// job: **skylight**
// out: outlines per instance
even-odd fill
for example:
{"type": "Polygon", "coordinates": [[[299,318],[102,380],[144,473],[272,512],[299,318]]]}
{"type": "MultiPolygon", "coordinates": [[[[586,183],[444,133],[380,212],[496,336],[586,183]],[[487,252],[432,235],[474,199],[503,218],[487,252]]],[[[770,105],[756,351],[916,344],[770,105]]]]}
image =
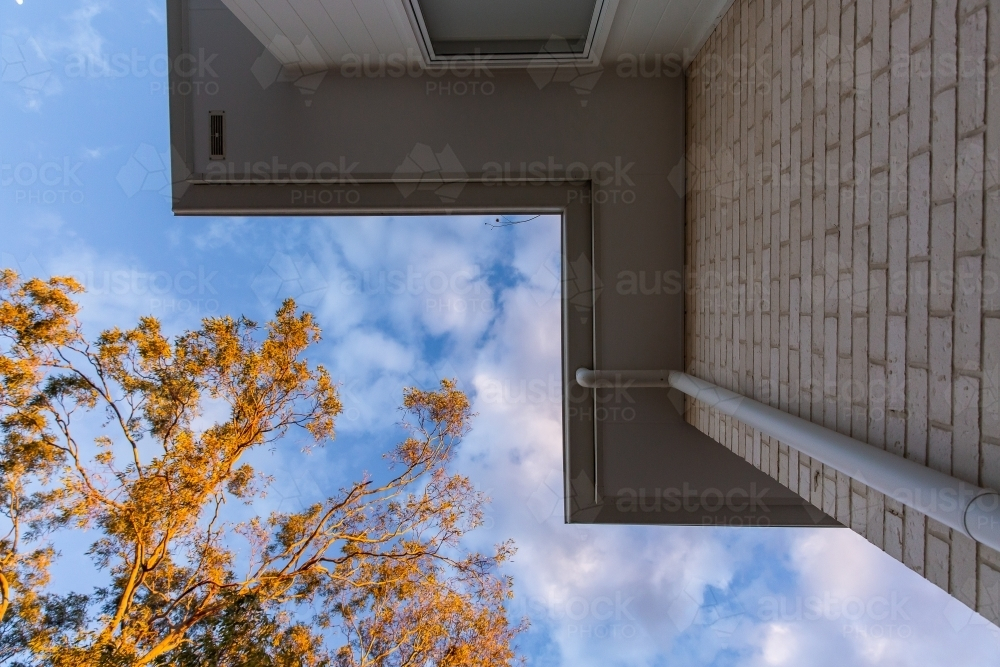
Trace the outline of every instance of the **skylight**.
{"type": "Polygon", "coordinates": [[[510,0],[503,2],[492,0],[410,0],[410,5],[432,59],[446,59],[457,56],[491,56],[507,59],[539,56],[579,58],[586,57],[592,42],[603,2],[598,0],[564,0],[560,2],[539,2],[535,0],[510,0]]]}

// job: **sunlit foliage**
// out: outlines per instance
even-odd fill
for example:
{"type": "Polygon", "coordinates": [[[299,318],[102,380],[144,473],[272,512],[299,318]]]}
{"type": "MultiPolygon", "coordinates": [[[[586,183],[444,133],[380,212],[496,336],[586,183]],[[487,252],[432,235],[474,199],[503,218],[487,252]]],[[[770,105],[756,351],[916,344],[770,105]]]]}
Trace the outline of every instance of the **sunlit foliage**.
{"type": "Polygon", "coordinates": [[[468,398],[446,379],[437,391],[404,390],[402,411],[409,436],[386,454],[388,470],[377,482],[368,475],[302,512],[278,512],[241,521],[227,520],[226,506],[252,504],[266,493],[269,479],[242,460],[250,449],[288,445],[290,428],[304,428],[316,446],[331,442],[341,405],[336,385],[322,366],[311,366],[303,354],[321,335],[312,317],[287,300],[266,325],[228,317],[206,318],[199,329],[168,339],[155,318],[143,317],[133,329],[108,329],[91,341],[82,333],[75,296],[84,290],[70,278],[21,280],[13,271],[2,271],[0,281],[0,665],[140,665],[411,666],[506,665],[516,658],[510,643],[523,626],[509,623],[504,607],[512,584],[498,569],[514,552],[509,541],[484,554],[463,549],[461,536],[483,523],[484,496],[447,466],[471,419],[468,398]],[[87,529],[97,537],[86,556],[72,553],[74,567],[103,570],[110,584],[94,591],[60,596],[47,591],[55,531],[87,529]],[[225,406],[226,419],[204,425],[206,401],[225,406]]]}

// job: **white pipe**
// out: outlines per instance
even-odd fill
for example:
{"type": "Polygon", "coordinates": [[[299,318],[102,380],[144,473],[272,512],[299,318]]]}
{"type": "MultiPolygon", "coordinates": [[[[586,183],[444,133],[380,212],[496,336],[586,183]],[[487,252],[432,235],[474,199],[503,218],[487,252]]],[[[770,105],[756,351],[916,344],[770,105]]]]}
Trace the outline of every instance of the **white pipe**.
{"type": "Polygon", "coordinates": [[[621,387],[672,387],[764,433],[971,538],[995,549],[1000,549],[1000,495],[996,491],[979,487],[808,421],[781,411],[684,373],[676,371],[597,371],[581,368],[576,371],[577,383],[587,388],[621,387]]]}

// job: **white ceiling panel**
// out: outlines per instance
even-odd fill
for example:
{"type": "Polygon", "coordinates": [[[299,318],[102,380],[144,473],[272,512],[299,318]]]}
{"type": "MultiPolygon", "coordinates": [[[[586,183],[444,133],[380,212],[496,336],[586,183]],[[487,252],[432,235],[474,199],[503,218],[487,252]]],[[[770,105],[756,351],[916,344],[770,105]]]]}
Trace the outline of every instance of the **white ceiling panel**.
{"type": "Polygon", "coordinates": [[[610,53],[620,53],[622,41],[624,40],[627,28],[639,0],[620,0],[616,12],[606,43],[604,53],[606,55],[610,53]]]}
{"type": "Polygon", "coordinates": [[[308,28],[311,35],[322,45],[327,65],[333,64],[338,54],[352,50],[320,0],[289,0],[288,3],[308,28]]]}
{"type": "Polygon", "coordinates": [[[400,53],[406,51],[401,41],[391,16],[383,0],[353,0],[354,5],[370,36],[380,53],[400,53]]]}
{"type": "Polygon", "coordinates": [[[335,55],[337,61],[349,53],[362,55],[378,53],[378,48],[354,3],[350,0],[310,0],[316,2],[320,2],[330,18],[346,42],[348,47],[346,51],[338,50],[335,55]]]}
{"type": "Polygon", "coordinates": [[[379,0],[385,8],[391,19],[406,53],[415,53],[419,52],[419,45],[404,7],[401,0],[379,0]]]}
{"type": "Polygon", "coordinates": [[[251,0],[223,0],[224,4],[232,10],[237,17],[244,16],[241,20],[271,52],[283,64],[300,66],[312,70],[320,70],[329,66],[333,61],[324,49],[330,44],[324,44],[324,40],[309,30],[289,0],[278,2],[251,0]]]}
{"type": "MultiPolygon", "coordinates": [[[[679,4],[676,0],[639,0],[630,18],[622,44],[622,53],[639,54],[647,53],[647,49],[657,27],[661,24],[661,20],[667,10],[679,4]]],[[[668,21],[668,28],[672,22],[668,21]]]]}
{"type": "MultiPolygon", "coordinates": [[[[347,54],[370,55],[413,52],[421,42],[407,13],[405,0],[222,0],[248,29],[284,63],[306,65],[310,67],[336,66],[347,54]],[[299,48],[303,42],[313,43],[313,52],[299,48]]],[[[600,37],[604,46],[600,59],[606,64],[612,64],[625,54],[666,54],[687,52],[691,56],[699,48],[732,0],[618,0],[613,19],[600,37]]]]}
{"type": "Polygon", "coordinates": [[[672,53],[682,51],[684,47],[679,45],[684,42],[686,37],[689,41],[697,35],[691,35],[691,25],[693,21],[697,21],[700,14],[704,12],[702,6],[704,2],[689,0],[672,0],[671,11],[662,16],[656,30],[652,35],[647,49],[659,53],[672,53]]]}

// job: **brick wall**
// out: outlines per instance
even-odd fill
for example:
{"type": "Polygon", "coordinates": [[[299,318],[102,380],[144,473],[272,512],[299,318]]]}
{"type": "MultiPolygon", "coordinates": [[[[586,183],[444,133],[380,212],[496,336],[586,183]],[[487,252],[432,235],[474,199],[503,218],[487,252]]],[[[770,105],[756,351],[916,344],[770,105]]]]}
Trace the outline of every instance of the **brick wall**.
{"type": "MultiPolygon", "coordinates": [[[[687,103],[688,184],[687,223],[690,286],[687,307],[687,365],[692,374],[973,483],[1000,490],[1000,40],[1000,8],[990,0],[735,0],[689,69],[687,103]]],[[[732,419],[689,400],[688,420],[986,617],[1000,625],[1000,555],[822,465],[732,419]]]]}

